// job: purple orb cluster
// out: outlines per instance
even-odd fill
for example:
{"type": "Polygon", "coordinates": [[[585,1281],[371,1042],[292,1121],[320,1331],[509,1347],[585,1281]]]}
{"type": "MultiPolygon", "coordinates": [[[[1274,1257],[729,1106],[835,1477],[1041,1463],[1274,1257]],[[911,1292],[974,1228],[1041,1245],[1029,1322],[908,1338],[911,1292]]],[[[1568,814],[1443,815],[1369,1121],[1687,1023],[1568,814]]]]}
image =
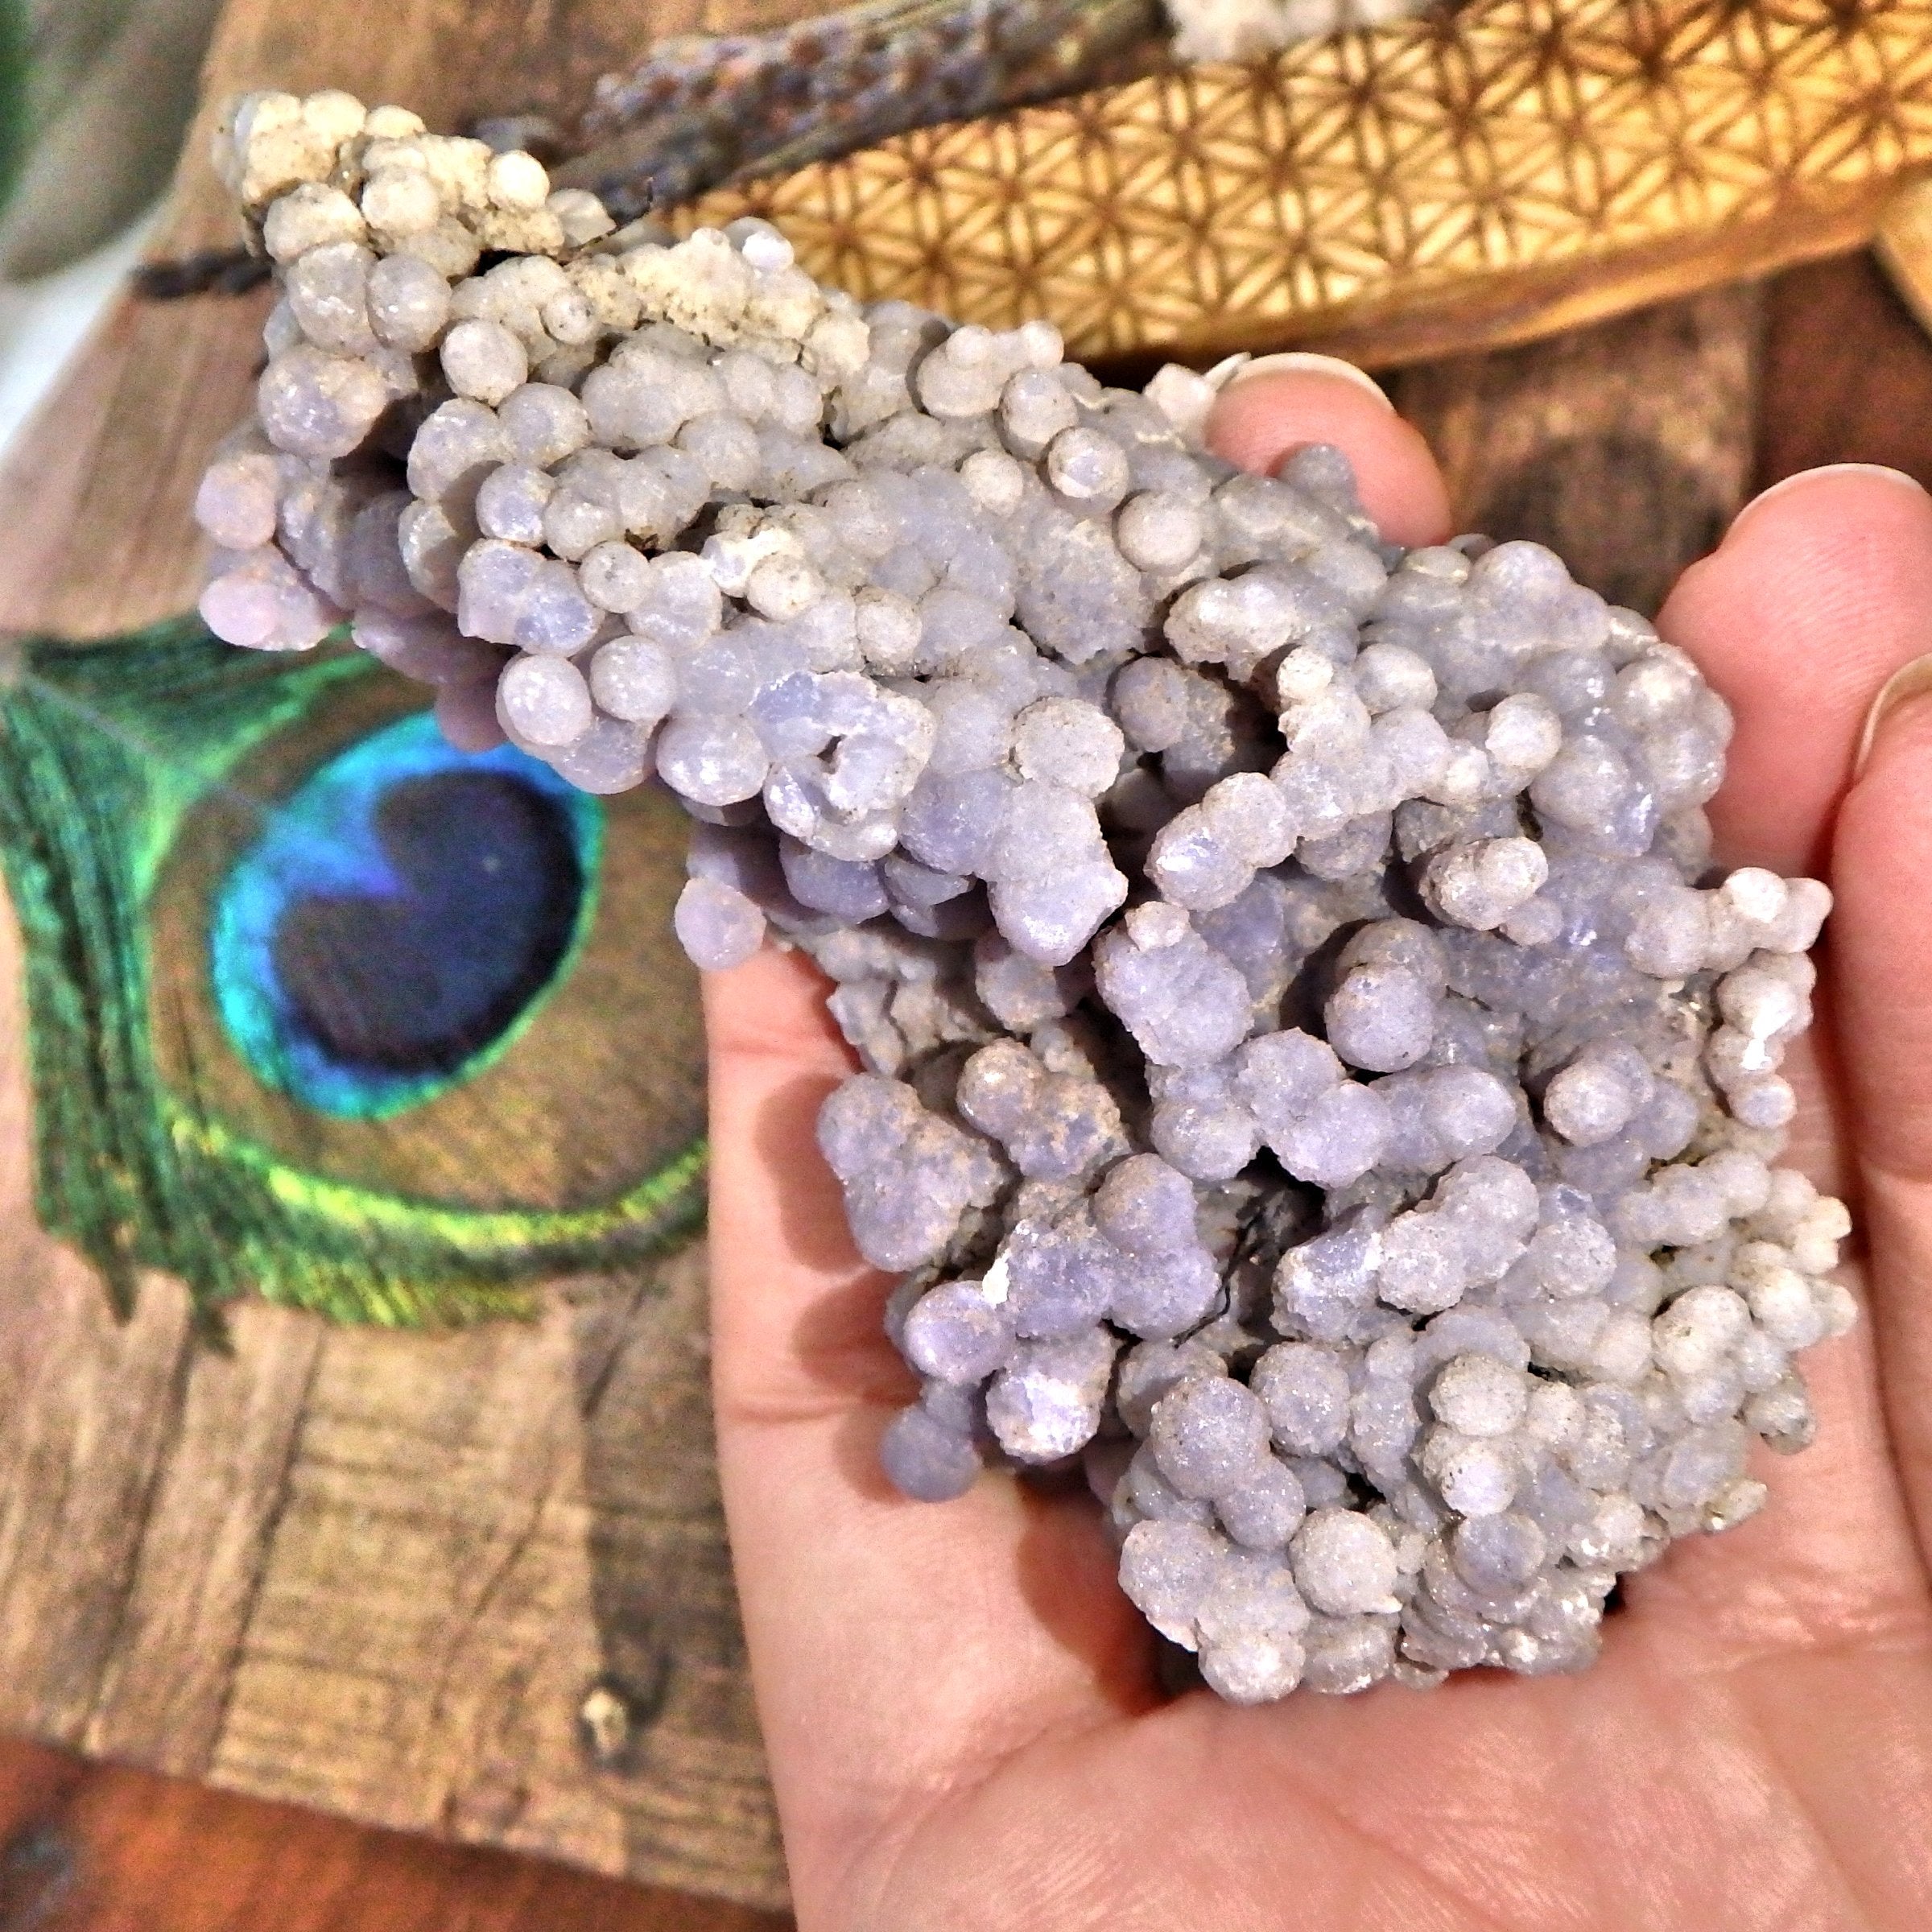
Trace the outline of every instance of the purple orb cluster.
{"type": "Polygon", "coordinates": [[[1730,718],[1691,663],[1534,545],[1477,538],[1406,551],[1378,535],[1337,452],[1304,448],[1273,477],[1239,473],[1200,443],[1212,381],[1171,368],[1134,394],[1067,364],[1050,325],[997,332],[819,288],[762,223],[667,238],[613,225],[589,196],[551,193],[539,164],[335,96],[251,97],[225,136],[224,162],[281,278],[256,413],[210,469],[199,509],[221,551],[202,610],[233,643],[299,650],[338,634],[439,689],[437,712],[460,744],[513,741],[592,791],[662,783],[696,821],[676,931],[700,966],[727,969],[774,938],[813,959],[862,1067],[826,1102],[818,1133],[862,1253],[902,1278],[884,1318],[921,1391],[885,1433],[885,1468],[907,1496],[943,1502],[995,1466],[1048,1479],[1081,1472],[1118,1540],[1122,1588],[1220,1695],[1245,1703],[1490,1664],[1534,1674],[1587,1663],[1612,1584],[1680,1537],[1732,1526],[1765,1501],[1747,1451],[1803,1447],[1814,1426],[1795,1356],[1855,1319],[1834,1269],[1846,1212],[1777,1161],[1795,1101],[1780,1059],[1808,1021],[1823,886],[1712,865],[1705,806],[1721,780],[1730,718]]]}

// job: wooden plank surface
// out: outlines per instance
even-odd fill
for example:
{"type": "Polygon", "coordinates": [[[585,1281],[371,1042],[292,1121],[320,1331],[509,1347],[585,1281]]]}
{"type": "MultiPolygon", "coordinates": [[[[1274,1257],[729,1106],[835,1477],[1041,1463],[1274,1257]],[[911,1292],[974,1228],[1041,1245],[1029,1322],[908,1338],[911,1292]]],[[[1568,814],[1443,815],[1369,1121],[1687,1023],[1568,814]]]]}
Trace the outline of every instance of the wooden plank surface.
{"type": "Polygon", "coordinates": [[[341,1824],[294,1808],[213,1793],[200,1786],[122,1768],[87,1765],[66,1753],[0,1741],[0,1926],[13,1932],[786,1932],[788,1916],[603,1879],[536,1860],[341,1824]]]}
{"type": "Polygon", "coordinates": [[[1839,461],[1872,462],[1897,468],[1932,488],[1932,344],[1866,252],[1796,269],[1777,279],[1767,290],[1763,361],[1766,402],[1756,448],[1753,488],[1762,488],[1802,469],[1839,461]]]}
{"type": "Polygon", "coordinates": [[[1517,349],[1451,358],[1396,373],[1388,385],[1398,407],[1426,436],[1450,481],[1459,526],[1546,543],[1563,556],[1578,578],[1616,601],[1653,614],[1681,568],[1712,547],[1744,497],[1750,479],[1763,304],[1759,285],[1741,283],[1517,349]]]}
{"type": "MultiPolygon", "coordinates": [[[[541,1322],[433,1338],[336,1331],[266,1306],[240,1310],[229,1356],[192,1344],[178,1286],[151,1281],[132,1323],[117,1328],[86,1269],[35,1228],[27,1195],[17,939],[0,931],[0,1722],[49,1741],[377,1824],[514,1848],[767,1906],[783,1899],[782,1868],[761,1767],[708,1442],[701,1253],[616,1284],[557,1283],[541,1322]]],[[[1495,534],[1548,539],[1617,595],[1642,604],[1719,530],[1748,482],[1761,366],[1796,356],[1857,367],[1856,330],[1804,347],[1804,309],[1732,291],[1539,346],[1404,373],[1392,386],[1441,446],[1463,515],[1495,534]]],[[[253,365],[258,300],[119,312],[0,485],[0,625],[104,634],[180,608],[199,573],[185,512],[202,452],[241,407],[253,365]]],[[[329,80],[423,104],[436,118],[554,104],[578,87],[636,14],[609,0],[536,8],[404,0],[375,17],[278,0],[237,0],[216,51],[216,85],[329,80]]],[[[191,155],[176,241],[200,243],[218,232],[191,155]]],[[[1823,459],[1830,431],[1789,428],[1790,398],[1772,388],[1772,434],[1823,459]]]]}

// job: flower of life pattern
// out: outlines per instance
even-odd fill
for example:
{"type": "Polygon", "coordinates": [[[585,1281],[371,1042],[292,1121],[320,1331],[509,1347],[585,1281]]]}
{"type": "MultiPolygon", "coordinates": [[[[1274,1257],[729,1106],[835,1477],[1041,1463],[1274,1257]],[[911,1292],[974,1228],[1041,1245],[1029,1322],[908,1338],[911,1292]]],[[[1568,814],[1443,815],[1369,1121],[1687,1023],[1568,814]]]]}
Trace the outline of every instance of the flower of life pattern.
{"type": "Polygon", "coordinates": [[[1864,241],[1899,175],[1932,162],[1932,0],[1474,0],[1452,15],[1331,37],[1253,66],[1186,68],[997,118],[929,129],[783,178],[713,193],[679,217],[682,228],[754,211],[781,225],[810,272],[869,300],[894,297],[993,327],[1047,315],[1081,357],[1154,353],[1191,357],[1319,340],[1373,361],[1525,337],[1645,300],[1864,241]]]}

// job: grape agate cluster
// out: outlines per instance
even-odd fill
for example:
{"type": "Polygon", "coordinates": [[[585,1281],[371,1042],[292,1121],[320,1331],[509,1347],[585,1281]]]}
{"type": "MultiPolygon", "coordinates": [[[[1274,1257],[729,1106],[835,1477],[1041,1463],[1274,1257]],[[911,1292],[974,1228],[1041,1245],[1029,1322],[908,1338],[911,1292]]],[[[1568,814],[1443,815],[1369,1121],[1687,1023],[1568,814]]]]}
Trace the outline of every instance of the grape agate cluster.
{"type": "Polygon", "coordinates": [[[1378,538],[1335,452],[1305,448],[1274,478],[1239,473],[1200,446],[1211,382],[1174,368],[1129,394],[1068,364],[1045,323],[1001,333],[821,289],[763,224],[667,238],[613,225],[590,196],[551,192],[539,164],[335,95],[252,97],[226,137],[225,164],[281,279],[256,414],[208,471],[198,513],[221,552],[202,611],[235,644],[303,650],[337,633],[437,691],[436,711],[459,744],[511,741],[592,791],[661,782],[696,821],[677,931],[701,967],[730,968],[774,935],[815,960],[862,1067],[829,1098],[818,1130],[864,1255],[902,1278],[884,1318],[922,1389],[884,1435],[886,1469],[910,1496],[958,1497],[987,1466],[1085,1476],[1118,1538],[1122,1587],[1223,1697],[1248,1703],[1488,1665],[1540,1674],[1588,1662],[1612,1584],[1678,1537],[1737,1524],[1765,1500],[1747,1451],[1803,1447],[1814,1426],[1794,1357],[1854,1319],[1833,1270],[1846,1212],[1775,1161],[1794,1102],[1780,1058],[1807,1022],[1825,888],[1752,869],[1715,873],[1704,811],[1723,771],[1728,715],[1688,660],[1534,545],[1470,539],[1406,551],[1378,538]]]}

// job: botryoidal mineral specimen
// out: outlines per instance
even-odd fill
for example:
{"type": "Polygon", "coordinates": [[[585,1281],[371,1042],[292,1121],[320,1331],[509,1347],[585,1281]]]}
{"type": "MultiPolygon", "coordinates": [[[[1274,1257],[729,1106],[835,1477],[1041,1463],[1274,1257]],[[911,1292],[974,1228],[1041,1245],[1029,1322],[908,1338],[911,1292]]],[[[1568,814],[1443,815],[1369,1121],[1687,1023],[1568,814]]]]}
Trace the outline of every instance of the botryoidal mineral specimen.
{"type": "Polygon", "coordinates": [[[884,1436],[887,1472],[913,1497],[956,1497],[986,1464],[1084,1472],[1119,1538],[1123,1588],[1223,1696],[1246,1703],[1489,1664],[1536,1674],[1587,1663],[1612,1584],[1679,1536],[1731,1526],[1764,1503],[1746,1449],[1802,1447],[1814,1425],[1794,1356],[1855,1319],[1833,1269],[1847,1214],[1774,1158],[1794,1103],[1778,1063],[1806,1022],[1825,888],[1752,868],[1715,876],[1703,811],[1721,778],[1728,715],[1687,658],[1532,545],[1472,539],[1406,551],[1379,539],[1334,451],[1304,448],[1274,478],[1239,473],[1199,446],[1210,384],[1177,368],[1132,394],[1067,365],[1043,322],[1001,334],[819,288],[766,225],[654,241],[547,183],[541,166],[334,95],[254,97],[235,116],[225,165],[281,277],[256,415],[209,470],[198,510],[224,554],[201,609],[237,645],[302,650],[335,631],[438,690],[437,712],[460,743],[510,738],[594,791],[662,781],[697,821],[677,930],[700,966],[732,966],[775,931],[836,981],[830,1006],[865,1066],[828,1100],[818,1130],[864,1254],[903,1277],[884,1319],[923,1389],[884,1436]]]}

